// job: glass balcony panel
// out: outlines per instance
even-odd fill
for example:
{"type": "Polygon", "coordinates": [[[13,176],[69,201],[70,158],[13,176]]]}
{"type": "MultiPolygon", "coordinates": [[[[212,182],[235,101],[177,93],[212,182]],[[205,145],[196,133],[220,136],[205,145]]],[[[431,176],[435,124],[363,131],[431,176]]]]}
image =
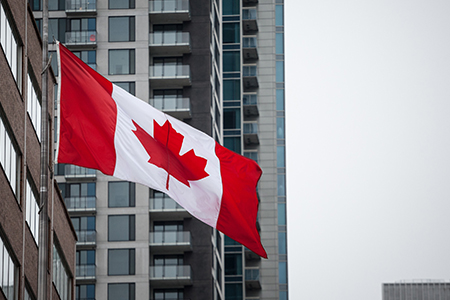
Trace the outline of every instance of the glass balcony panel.
{"type": "Polygon", "coordinates": [[[96,0],[66,0],[66,6],[65,11],[79,12],[96,11],[96,0]]]}
{"type": "Polygon", "coordinates": [[[65,200],[66,207],[70,210],[71,209],[77,210],[90,209],[95,209],[96,207],[96,197],[94,196],[83,197],[79,196],[81,197],[66,197],[65,200]]]}
{"type": "Polygon", "coordinates": [[[257,134],[258,132],[258,124],[256,123],[244,123],[244,134],[257,134]]]}
{"type": "Polygon", "coordinates": [[[96,44],[97,39],[96,36],[97,35],[96,31],[72,31],[70,32],[66,32],[66,44],[73,45],[96,44]]]}
{"type": "Polygon", "coordinates": [[[76,265],[76,276],[77,278],[94,277],[96,276],[96,266],[94,265],[76,265]]]}
{"type": "Polygon", "coordinates": [[[162,12],[160,13],[166,12],[185,11],[189,10],[189,0],[153,0],[149,1],[149,8],[151,12],[162,12]]]}
{"type": "Polygon", "coordinates": [[[191,275],[191,267],[188,265],[167,265],[163,266],[151,266],[150,269],[150,277],[153,278],[169,278],[190,277],[191,275]]]}
{"type": "Polygon", "coordinates": [[[244,66],[243,69],[243,76],[256,76],[257,74],[257,67],[255,66],[244,66]]]}
{"type": "Polygon", "coordinates": [[[243,48],[253,48],[257,47],[257,41],[256,37],[246,37],[244,38],[243,39],[243,48]]]}
{"type": "Polygon", "coordinates": [[[243,12],[242,19],[245,20],[256,20],[257,18],[257,13],[256,9],[243,9],[242,12],[243,12]]]}
{"type": "Polygon", "coordinates": [[[96,175],[96,170],[82,167],[77,166],[73,165],[66,165],[65,168],[65,176],[68,177],[81,177],[85,176],[92,177],[96,175]]]}
{"type": "Polygon", "coordinates": [[[76,231],[76,232],[78,239],[78,243],[95,243],[96,241],[96,231],[94,230],[79,230],[81,231],[76,231]]]}
{"type": "Polygon", "coordinates": [[[255,94],[244,94],[243,97],[243,104],[246,105],[257,105],[257,95],[255,94]]]}
{"type": "Polygon", "coordinates": [[[259,280],[259,273],[260,275],[259,269],[246,269],[245,272],[245,280],[253,280],[251,281],[259,280]]]}
{"type": "Polygon", "coordinates": [[[165,64],[163,65],[158,65],[150,66],[150,76],[153,77],[190,77],[190,66],[188,65],[175,65],[165,64]]]}

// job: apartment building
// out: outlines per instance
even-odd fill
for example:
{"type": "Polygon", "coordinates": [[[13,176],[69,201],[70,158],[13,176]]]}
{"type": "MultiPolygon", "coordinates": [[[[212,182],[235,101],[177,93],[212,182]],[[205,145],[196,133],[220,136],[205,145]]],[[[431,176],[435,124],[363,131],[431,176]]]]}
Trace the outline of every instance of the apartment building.
{"type": "Polygon", "coordinates": [[[382,300],[413,300],[417,299],[426,300],[441,300],[450,299],[450,282],[435,280],[419,280],[415,281],[408,281],[392,283],[384,283],[382,287],[382,300]]]}
{"type": "MultiPolygon", "coordinates": [[[[0,7],[0,141],[0,299],[36,299],[38,292],[38,262],[40,245],[39,240],[39,213],[42,202],[39,192],[40,188],[41,115],[42,95],[41,77],[42,65],[42,43],[27,1],[0,0],[0,7]]],[[[76,235],[62,198],[58,191],[57,183],[50,179],[47,188],[49,192],[47,211],[49,218],[49,247],[46,255],[48,262],[48,282],[46,287],[48,295],[52,295],[52,299],[73,299],[75,278],[75,251],[76,235]]],[[[54,77],[50,76],[49,97],[53,97],[54,77]]],[[[50,100],[49,106],[50,112],[54,107],[50,100]]],[[[51,176],[51,169],[46,176],[51,176]]]]}

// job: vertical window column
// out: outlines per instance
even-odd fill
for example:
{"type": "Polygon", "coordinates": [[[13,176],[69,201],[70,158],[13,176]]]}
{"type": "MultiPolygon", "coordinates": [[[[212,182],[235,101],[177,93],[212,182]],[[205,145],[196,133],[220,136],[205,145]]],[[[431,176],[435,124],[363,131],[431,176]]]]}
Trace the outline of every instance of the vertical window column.
{"type": "Polygon", "coordinates": [[[7,250],[1,237],[0,238],[0,293],[2,292],[6,299],[11,300],[15,299],[15,293],[16,287],[15,288],[16,281],[15,283],[16,268],[7,250]]]}
{"type": "Polygon", "coordinates": [[[31,187],[30,183],[27,179],[26,194],[26,221],[28,225],[36,243],[37,244],[38,244],[39,238],[39,206],[34,192],[32,188],[31,187]]]}

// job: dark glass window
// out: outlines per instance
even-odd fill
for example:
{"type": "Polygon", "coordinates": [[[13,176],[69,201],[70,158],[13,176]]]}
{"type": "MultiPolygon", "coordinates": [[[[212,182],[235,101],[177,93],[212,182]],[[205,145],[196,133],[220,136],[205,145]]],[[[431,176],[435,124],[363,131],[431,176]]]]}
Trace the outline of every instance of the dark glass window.
{"type": "Polygon", "coordinates": [[[65,0],[48,0],[48,7],[49,11],[52,11],[65,10],[65,0]]]}
{"type": "Polygon", "coordinates": [[[79,232],[80,231],[95,231],[96,227],[96,221],[95,216],[83,216],[81,217],[71,217],[71,220],[74,227],[75,231],[79,232]]]}
{"type": "Polygon", "coordinates": [[[276,110],[282,111],[283,109],[284,111],[284,90],[282,89],[277,89],[276,92],[276,110]]]}
{"type": "Polygon", "coordinates": [[[278,246],[279,248],[278,253],[281,254],[287,254],[286,234],[286,232],[278,232],[278,240],[279,244],[278,246]]]}
{"type": "Polygon", "coordinates": [[[135,82],[112,82],[116,85],[120,87],[129,93],[135,96],[135,82]]]}
{"type": "Polygon", "coordinates": [[[284,82],[284,61],[276,61],[276,82],[284,82]]]}
{"type": "Polygon", "coordinates": [[[108,218],[108,241],[135,241],[135,215],[109,215],[108,218]]]}
{"type": "Polygon", "coordinates": [[[284,54],[284,34],[282,33],[276,33],[276,54],[284,54]]]}
{"type": "MultiPolygon", "coordinates": [[[[60,42],[65,43],[66,39],[65,40],[66,34],[66,25],[67,19],[65,18],[49,18],[48,23],[48,41],[49,43],[53,43],[55,38],[55,40],[59,40],[60,42]]],[[[42,36],[42,30],[41,32],[41,38],[42,36]]]]}
{"type": "Polygon", "coordinates": [[[283,5],[276,5],[275,10],[275,20],[276,26],[283,26],[284,24],[284,18],[283,5]]]}
{"type": "Polygon", "coordinates": [[[131,74],[135,74],[135,49],[115,49],[113,50],[109,50],[109,75],[131,74]]]}
{"type": "MultiPolygon", "coordinates": [[[[82,51],[72,51],[72,53],[76,55],[79,58],[85,63],[95,70],[96,70],[96,50],[84,50],[82,51]]],[[[54,58],[56,60],[57,60],[55,56],[54,58]]]]}
{"type": "Polygon", "coordinates": [[[226,129],[240,129],[241,127],[241,112],[240,108],[224,108],[223,111],[223,117],[224,115],[223,122],[223,128],[226,129]]]}
{"type": "Polygon", "coordinates": [[[233,151],[239,154],[241,153],[241,138],[239,137],[224,137],[224,146],[228,149],[233,151]]]}
{"type": "Polygon", "coordinates": [[[118,17],[109,17],[109,42],[135,41],[135,17],[133,16],[130,17],[126,16],[122,16],[118,17]]]}
{"type": "Polygon", "coordinates": [[[223,71],[226,72],[239,72],[240,70],[240,52],[238,51],[227,51],[223,52],[223,71]]]}
{"type": "Polygon", "coordinates": [[[226,283],[225,286],[225,299],[228,300],[242,300],[243,298],[243,290],[242,283],[226,283]]]}
{"type": "Polygon", "coordinates": [[[154,292],[154,300],[183,300],[184,298],[182,289],[155,289],[154,292]]]}
{"type": "Polygon", "coordinates": [[[135,207],[135,183],[127,182],[123,181],[114,181],[108,183],[108,207],[135,207]]]}
{"type": "MultiPolygon", "coordinates": [[[[85,265],[95,266],[95,250],[77,250],[76,253],[76,265],[79,266],[87,266],[85,265]]],[[[77,274],[77,276],[81,275],[82,274],[77,274]]]]}
{"type": "Polygon", "coordinates": [[[286,225],[286,204],[284,203],[278,203],[278,225],[286,225]]]}
{"type": "Polygon", "coordinates": [[[95,298],[95,284],[87,284],[83,285],[76,285],[76,298],[74,299],[79,300],[94,300],[95,298]]]}
{"type": "Polygon", "coordinates": [[[64,198],[71,197],[95,197],[96,195],[96,184],[97,183],[94,182],[90,183],[71,183],[73,184],[65,183],[59,183],[59,186],[61,190],[62,195],[64,198]]]}
{"type": "Polygon", "coordinates": [[[166,266],[183,265],[183,255],[155,255],[153,260],[154,266],[166,266]]]}
{"type": "Polygon", "coordinates": [[[111,283],[109,284],[108,285],[108,300],[135,300],[135,283],[111,283]]]}
{"type": "Polygon", "coordinates": [[[239,23],[223,23],[223,43],[239,43],[240,39],[240,30],[239,23]]]}
{"type": "Polygon", "coordinates": [[[135,249],[108,249],[108,275],[135,275],[135,249]]]}
{"type": "Polygon", "coordinates": [[[96,18],[75,18],[71,19],[67,19],[67,26],[68,30],[66,31],[95,31],[96,29],[96,18]]]}
{"type": "Polygon", "coordinates": [[[239,15],[240,11],[240,1],[238,0],[223,0],[223,15],[239,15]]]}
{"type": "Polygon", "coordinates": [[[135,7],[135,0],[109,0],[109,9],[134,9],[135,7]]]}
{"type": "Polygon", "coordinates": [[[287,284],[287,262],[279,262],[279,283],[282,284],[287,284]]]}
{"type": "Polygon", "coordinates": [[[223,83],[223,99],[224,101],[231,100],[239,100],[240,98],[240,81],[241,80],[238,79],[234,80],[224,80],[223,83]]]}
{"type": "Polygon", "coordinates": [[[285,146],[277,146],[277,168],[285,168],[285,146]]]}
{"type": "Polygon", "coordinates": [[[231,246],[242,245],[232,239],[225,235],[224,234],[225,240],[225,246],[231,246]]]}
{"type": "Polygon", "coordinates": [[[242,275],[242,254],[238,253],[239,254],[225,254],[225,275],[242,275]]]}

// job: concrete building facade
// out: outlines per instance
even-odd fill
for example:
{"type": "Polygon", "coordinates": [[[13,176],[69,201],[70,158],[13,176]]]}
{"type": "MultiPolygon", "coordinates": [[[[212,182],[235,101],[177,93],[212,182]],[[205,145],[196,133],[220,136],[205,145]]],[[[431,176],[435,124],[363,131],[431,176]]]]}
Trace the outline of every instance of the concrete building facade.
{"type": "MultiPolygon", "coordinates": [[[[38,291],[39,223],[39,214],[41,203],[40,194],[41,108],[41,99],[42,42],[35,24],[32,12],[26,1],[0,0],[0,78],[0,251],[0,299],[36,299],[38,291]]],[[[47,293],[54,299],[73,299],[75,278],[75,251],[76,235],[62,198],[58,191],[57,183],[49,179],[48,189],[49,193],[48,205],[49,227],[49,248],[47,253],[49,278],[47,284],[47,293]]],[[[54,77],[50,76],[49,96],[53,97],[54,77]]],[[[53,102],[49,101],[49,112],[53,110],[53,102]]],[[[47,174],[51,179],[51,168],[47,174]]],[[[52,118],[48,115],[50,126],[52,118]]]]}
{"type": "Polygon", "coordinates": [[[382,299],[385,300],[443,300],[450,299],[450,282],[440,281],[433,281],[424,281],[389,283],[384,283],[382,287],[383,291],[382,299]]]}

